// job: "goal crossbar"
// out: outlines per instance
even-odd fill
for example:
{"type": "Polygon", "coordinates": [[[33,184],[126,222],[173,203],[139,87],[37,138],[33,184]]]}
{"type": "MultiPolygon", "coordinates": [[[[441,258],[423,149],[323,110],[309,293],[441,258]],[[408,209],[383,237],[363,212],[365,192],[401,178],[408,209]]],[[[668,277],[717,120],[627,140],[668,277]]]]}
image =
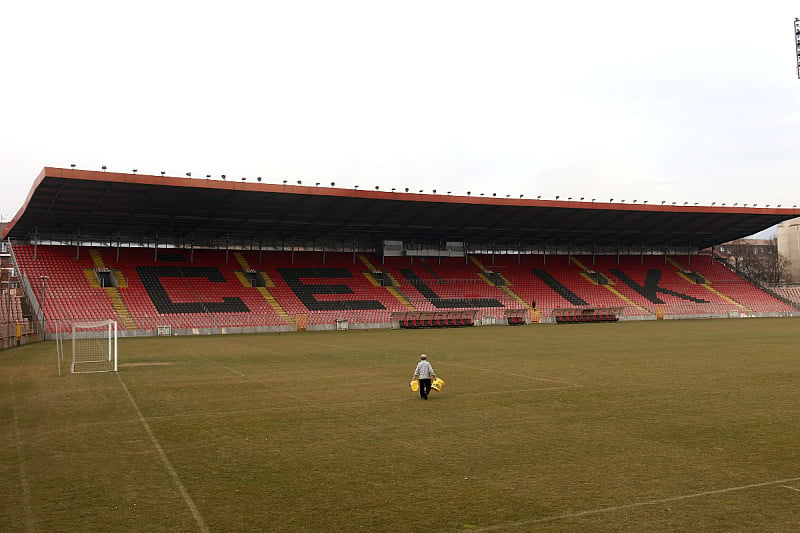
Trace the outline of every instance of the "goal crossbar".
{"type": "Polygon", "coordinates": [[[71,373],[117,372],[118,359],[117,346],[117,324],[113,319],[93,322],[76,322],[72,324],[72,356],[71,373]]]}

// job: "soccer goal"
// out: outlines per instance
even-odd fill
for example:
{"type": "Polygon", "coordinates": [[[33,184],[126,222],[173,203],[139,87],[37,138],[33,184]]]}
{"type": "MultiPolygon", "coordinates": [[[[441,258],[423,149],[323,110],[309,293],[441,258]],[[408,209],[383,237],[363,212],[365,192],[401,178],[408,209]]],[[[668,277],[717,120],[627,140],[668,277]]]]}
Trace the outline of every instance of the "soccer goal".
{"type": "Polygon", "coordinates": [[[71,373],[110,372],[117,371],[117,324],[113,319],[95,322],[80,322],[72,324],[72,358],[71,373]]]}

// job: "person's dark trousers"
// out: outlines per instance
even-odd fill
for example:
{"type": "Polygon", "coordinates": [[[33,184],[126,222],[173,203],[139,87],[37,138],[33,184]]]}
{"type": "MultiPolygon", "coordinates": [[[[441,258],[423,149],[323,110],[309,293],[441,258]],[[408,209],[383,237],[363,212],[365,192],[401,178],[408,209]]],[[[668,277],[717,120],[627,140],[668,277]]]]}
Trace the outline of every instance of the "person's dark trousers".
{"type": "Polygon", "coordinates": [[[419,394],[422,399],[427,399],[428,394],[430,393],[432,381],[431,379],[419,379],[419,394]]]}

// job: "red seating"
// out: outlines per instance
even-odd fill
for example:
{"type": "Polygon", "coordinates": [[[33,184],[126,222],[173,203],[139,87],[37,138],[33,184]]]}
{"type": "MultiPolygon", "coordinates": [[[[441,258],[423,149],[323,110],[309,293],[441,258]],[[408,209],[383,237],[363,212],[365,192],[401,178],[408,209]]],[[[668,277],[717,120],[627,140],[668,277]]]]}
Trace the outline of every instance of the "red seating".
{"type": "MultiPolygon", "coordinates": [[[[97,267],[87,248],[60,246],[37,246],[23,245],[12,246],[20,272],[28,282],[37,301],[44,302],[49,331],[54,331],[60,321],[84,321],[113,318],[124,328],[122,313],[130,314],[129,328],[154,329],[161,324],[181,328],[269,327],[294,324],[297,315],[304,315],[309,325],[330,325],[343,318],[354,324],[387,324],[393,313],[413,311],[431,313],[477,310],[475,322],[489,315],[508,322],[506,312],[534,305],[547,318],[557,308],[623,308],[625,316],[684,315],[725,315],[731,313],[783,313],[797,310],[763,291],[708,257],[610,256],[477,255],[475,259],[388,257],[382,260],[373,254],[269,251],[159,250],[140,248],[100,248],[94,249],[105,267],[121,274],[118,293],[125,309],[118,311],[106,289],[93,287],[85,273],[97,267]],[[247,273],[261,272],[270,280],[267,287],[252,287],[239,279],[247,273]],[[379,270],[396,283],[394,287],[380,286],[370,269],[379,270]],[[483,270],[490,270],[498,276],[499,287],[489,280],[483,270]],[[691,280],[694,274],[701,276],[702,284],[691,280]]],[[[17,302],[10,319],[23,315],[17,302]]],[[[450,325],[442,317],[428,326],[450,325]]],[[[7,310],[0,312],[1,323],[7,310]]]]}

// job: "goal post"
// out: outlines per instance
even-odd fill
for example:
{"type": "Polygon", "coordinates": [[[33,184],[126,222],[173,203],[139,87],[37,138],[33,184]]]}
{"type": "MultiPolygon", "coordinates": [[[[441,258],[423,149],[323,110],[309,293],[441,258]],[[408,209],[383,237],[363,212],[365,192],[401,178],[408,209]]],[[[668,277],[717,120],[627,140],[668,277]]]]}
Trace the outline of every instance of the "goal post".
{"type": "Polygon", "coordinates": [[[113,319],[94,322],[77,322],[72,324],[72,356],[71,373],[110,372],[117,372],[117,324],[113,319]]]}

